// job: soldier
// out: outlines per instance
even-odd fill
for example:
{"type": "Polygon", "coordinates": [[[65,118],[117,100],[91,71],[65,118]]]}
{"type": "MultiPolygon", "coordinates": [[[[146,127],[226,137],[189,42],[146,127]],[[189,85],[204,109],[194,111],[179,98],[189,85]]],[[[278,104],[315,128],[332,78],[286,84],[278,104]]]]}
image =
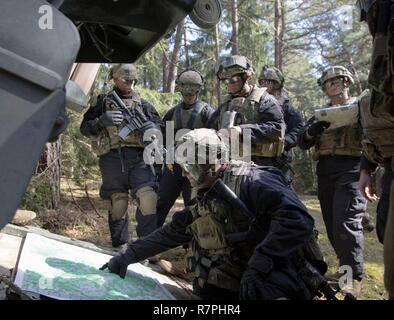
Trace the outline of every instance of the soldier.
{"type": "MultiPolygon", "coordinates": [[[[318,196],[324,221],[329,239],[338,257],[340,266],[351,266],[353,278],[353,284],[342,289],[344,293],[349,293],[356,297],[360,294],[363,275],[363,237],[362,218],[366,210],[366,201],[358,189],[361,149],[361,129],[358,124],[330,130],[326,130],[331,124],[324,121],[313,122],[308,121],[308,125],[301,131],[299,143],[300,148],[305,150],[315,146],[313,158],[317,162],[318,196]]],[[[318,83],[330,100],[328,107],[350,104],[358,104],[358,99],[350,97],[349,87],[354,81],[352,76],[348,70],[341,66],[333,66],[324,71],[318,83]]]]}
{"type": "MultiPolygon", "coordinates": [[[[198,71],[192,70],[185,70],[177,76],[176,83],[176,88],[182,95],[182,102],[169,110],[162,119],[166,127],[169,120],[174,124],[174,133],[176,134],[179,130],[184,129],[192,130],[198,128],[206,127],[209,119],[214,111],[208,104],[198,99],[198,95],[204,84],[204,78],[198,71]]],[[[179,195],[182,194],[185,207],[189,203],[191,195],[191,187],[187,178],[182,175],[182,171],[178,164],[167,164],[163,171],[163,175],[161,179],[158,193],[159,197],[157,209],[158,227],[162,226],[169,212],[179,195]]]]}
{"type": "MultiPolygon", "coordinates": [[[[368,81],[371,88],[371,97],[367,113],[371,121],[367,125],[382,125],[386,128],[380,131],[379,137],[373,137],[370,141],[383,158],[386,156],[385,163],[386,173],[385,178],[382,182],[382,188],[384,193],[380,200],[378,210],[378,216],[385,217],[384,211],[388,212],[386,226],[376,224],[381,242],[384,233],[384,263],[385,267],[384,282],[389,295],[389,299],[394,299],[394,186],[393,179],[389,178],[394,169],[394,163],[393,156],[390,167],[387,162],[391,152],[388,147],[390,143],[387,144],[388,139],[392,142],[392,134],[394,123],[394,68],[393,70],[394,61],[393,48],[394,50],[393,33],[394,29],[392,23],[394,11],[394,6],[393,1],[373,0],[357,0],[361,14],[361,21],[365,20],[368,24],[369,30],[373,38],[373,48],[371,60],[371,66],[368,81]],[[391,190],[389,195],[388,193],[391,183],[391,190]]],[[[362,189],[368,186],[368,170],[363,182],[362,189]]],[[[374,198],[373,194],[369,194],[370,197],[374,198]]],[[[376,163],[377,159],[371,159],[376,163]]],[[[366,157],[368,157],[368,152],[366,151],[366,157]]]]}
{"type": "Polygon", "coordinates": [[[281,71],[274,67],[270,68],[267,66],[263,66],[259,79],[259,86],[267,88],[268,93],[273,95],[278,101],[281,107],[283,113],[286,126],[286,130],[284,140],[284,151],[282,155],[276,159],[276,167],[282,170],[285,176],[290,179],[290,173],[292,170],[291,163],[293,159],[293,154],[292,149],[297,146],[299,132],[304,126],[302,117],[299,111],[292,106],[286,91],[283,86],[285,81],[284,77],[281,71]]]}
{"type": "Polygon", "coordinates": [[[110,78],[114,83],[113,91],[106,95],[99,96],[97,104],[89,109],[85,114],[80,128],[81,132],[92,140],[92,147],[99,157],[99,164],[102,177],[102,183],[99,195],[109,203],[109,213],[108,220],[112,243],[115,248],[128,242],[128,218],[127,211],[129,199],[129,190],[138,203],[136,214],[137,223],[136,232],[139,237],[143,237],[155,230],[157,225],[156,206],[158,197],[156,192],[157,186],[156,178],[151,169],[143,160],[144,145],[143,134],[146,130],[154,128],[161,130],[162,122],[154,107],[140,97],[134,90],[137,79],[137,70],[133,64],[115,64],[110,71],[110,78]],[[131,131],[125,136],[121,135],[122,130],[127,130],[124,124],[137,119],[142,123],[141,129],[131,131]]]}
{"type": "MultiPolygon", "coordinates": [[[[284,137],[285,127],[284,118],[278,102],[273,96],[268,93],[266,88],[260,88],[249,83],[254,73],[254,70],[250,61],[245,56],[233,55],[235,56],[226,57],[219,62],[216,68],[216,74],[219,80],[226,83],[228,94],[223,102],[212,116],[210,123],[211,127],[220,130],[226,128],[232,131],[231,138],[234,132],[240,136],[247,130],[250,132],[251,150],[251,160],[257,164],[275,166],[275,161],[282,153],[284,149],[284,137]]],[[[249,156],[245,154],[242,156],[249,156]]]]}
{"type": "Polygon", "coordinates": [[[370,95],[366,91],[360,98],[360,119],[363,129],[363,138],[362,142],[363,148],[363,154],[361,160],[360,177],[359,186],[361,192],[367,200],[375,202],[379,200],[376,219],[376,230],[379,241],[383,244],[385,230],[387,222],[387,218],[389,207],[389,200],[390,188],[394,175],[391,165],[394,154],[394,123],[382,118],[374,117],[370,108],[370,95]],[[379,165],[383,166],[385,170],[381,180],[381,195],[380,199],[375,195],[372,186],[372,175],[379,165]]]}
{"type": "MultiPolygon", "coordinates": [[[[197,189],[197,195],[188,208],[175,214],[172,221],[145,238],[130,244],[125,252],[111,259],[101,270],[106,268],[124,278],[126,274],[127,266],[169,249],[191,242],[193,254],[188,261],[188,269],[196,272],[193,284],[194,293],[205,299],[263,299],[267,300],[284,298],[291,299],[311,299],[312,293],[303,277],[306,264],[316,271],[307,259],[303,249],[312,238],[314,221],[296,195],[287,184],[286,180],[278,169],[270,167],[258,167],[253,164],[240,161],[228,161],[228,149],[216,131],[211,129],[198,129],[185,134],[181,147],[187,146],[196,150],[194,159],[190,159],[178,161],[186,176],[197,189]],[[212,163],[206,160],[207,153],[213,156],[212,163]]],[[[311,254],[311,260],[322,262],[321,256],[311,254]]]]}

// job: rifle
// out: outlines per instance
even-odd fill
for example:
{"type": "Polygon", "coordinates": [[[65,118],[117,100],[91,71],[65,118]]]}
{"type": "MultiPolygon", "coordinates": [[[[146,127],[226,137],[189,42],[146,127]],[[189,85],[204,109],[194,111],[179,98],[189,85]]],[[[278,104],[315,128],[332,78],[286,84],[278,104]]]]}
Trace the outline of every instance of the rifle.
{"type": "Polygon", "coordinates": [[[251,212],[240,198],[220,179],[217,179],[212,188],[226,201],[235,209],[239,211],[247,217],[248,221],[249,229],[245,232],[226,234],[226,240],[233,244],[247,240],[251,240],[255,235],[258,227],[256,219],[256,215],[251,212]]]}
{"type": "Polygon", "coordinates": [[[320,297],[324,296],[327,300],[339,300],[336,296],[336,291],[332,289],[325,277],[310,263],[304,258],[300,258],[298,262],[298,269],[299,267],[298,273],[310,291],[314,294],[320,298],[320,297]]]}
{"type": "Polygon", "coordinates": [[[136,130],[140,130],[144,128],[149,121],[146,118],[138,109],[134,108],[131,110],[127,108],[127,107],[115,91],[110,92],[115,99],[116,106],[117,104],[125,114],[126,112],[125,119],[126,125],[119,131],[118,136],[124,141],[130,134],[136,130]]]}
{"type": "MultiPolygon", "coordinates": [[[[111,93],[115,100],[115,104],[119,106],[124,113],[126,113],[124,118],[126,125],[118,131],[118,135],[123,141],[132,133],[137,130],[143,132],[146,130],[156,128],[153,122],[147,119],[145,115],[139,110],[136,108],[131,109],[133,110],[128,109],[122,100],[114,90],[111,93]]],[[[154,150],[159,153],[159,156],[162,160],[165,149],[159,146],[157,136],[153,133],[148,142],[154,146],[154,150]]],[[[151,169],[153,174],[156,176],[156,172],[152,164],[150,164],[151,169]]]]}

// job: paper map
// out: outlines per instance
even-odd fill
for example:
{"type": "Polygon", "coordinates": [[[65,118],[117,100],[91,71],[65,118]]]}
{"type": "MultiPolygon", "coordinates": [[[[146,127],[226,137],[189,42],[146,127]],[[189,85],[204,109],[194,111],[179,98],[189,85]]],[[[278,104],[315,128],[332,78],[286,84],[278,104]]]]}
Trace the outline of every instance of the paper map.
{"type": "Polygon", "coordinates": [[[99,268],[111,258],[111,256],[64,243],[34,234],[29,233],[26,237],[19,261],[15,284],[25,290],[57,299],[88,300],[169,300],[175,298],[162,285],[158,279],[159,274],[140,264],[134,264],[130,265],[125,279],[121,279],[118,275],[105,271],[100,271],[99,268]]]}

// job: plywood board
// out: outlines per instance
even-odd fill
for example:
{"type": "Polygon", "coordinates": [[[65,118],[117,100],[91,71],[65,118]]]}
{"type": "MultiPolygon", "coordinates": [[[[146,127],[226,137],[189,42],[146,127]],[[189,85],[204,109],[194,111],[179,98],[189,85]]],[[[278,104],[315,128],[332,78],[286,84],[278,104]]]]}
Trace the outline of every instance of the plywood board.
{"type": "Polygon", "coordinates": [[[22,240],[22,238],[6,234],[0,233],[0,273],[8,277],[10,274],[9,270],[14,268],[16,264],[20,247],[22,240]]]}

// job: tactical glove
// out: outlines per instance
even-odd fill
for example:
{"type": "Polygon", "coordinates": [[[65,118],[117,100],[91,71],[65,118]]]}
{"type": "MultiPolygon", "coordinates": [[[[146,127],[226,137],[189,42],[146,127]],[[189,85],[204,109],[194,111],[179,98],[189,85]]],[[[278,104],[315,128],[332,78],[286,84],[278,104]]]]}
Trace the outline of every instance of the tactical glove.
{"type": "Polygon", "coordinates": [[[110,111],[106,111],[99,119],[99,125],[101,125],[103,127],[111,126],[115,125],[119,125],[123,122],[124,118],[124,117],[121,111],[117,110],[108,110],[110,111]]]}
{"type": "Polygon", "coordinates": [[[316,136],[322,134],[326,128],[327,129],[330,125],[330,123],[325,121],[319,121],[314,123],[308,128],[307,133],[311,136],[316,136]]]}
{"type": "Polygon", "coordinates": [[[128,265],[132,263],[139,262],[135,259],[133,250],[132,250],[129,246],[125,252],[126,253],[122,253],[112,258],[105,264],[99,269],[103,271],[108,268],[111,273],[113,273],[117,274],[122,278],[124,279],[126,274],[128,265]]]}
{"type": "Polygon", "coordinates": [[[144,132],[148,130],[153,129],[160,130],[156,124],[151,121],[148,121],[144,123],[140,129],[143,133],[144,132]]]}
{"type": "Polygon", "coordinates": [[[273,262],[271,258],[255,253],[251,258],[248,263],[249,267],[245,271],[242,276],[240,285],[239,296],[241,300],[255,300],[262,299],[263,295],[262,293],[266,290],[265,287],[265,279],[268,274],[272,271],[273,267],[273,262]]]}

